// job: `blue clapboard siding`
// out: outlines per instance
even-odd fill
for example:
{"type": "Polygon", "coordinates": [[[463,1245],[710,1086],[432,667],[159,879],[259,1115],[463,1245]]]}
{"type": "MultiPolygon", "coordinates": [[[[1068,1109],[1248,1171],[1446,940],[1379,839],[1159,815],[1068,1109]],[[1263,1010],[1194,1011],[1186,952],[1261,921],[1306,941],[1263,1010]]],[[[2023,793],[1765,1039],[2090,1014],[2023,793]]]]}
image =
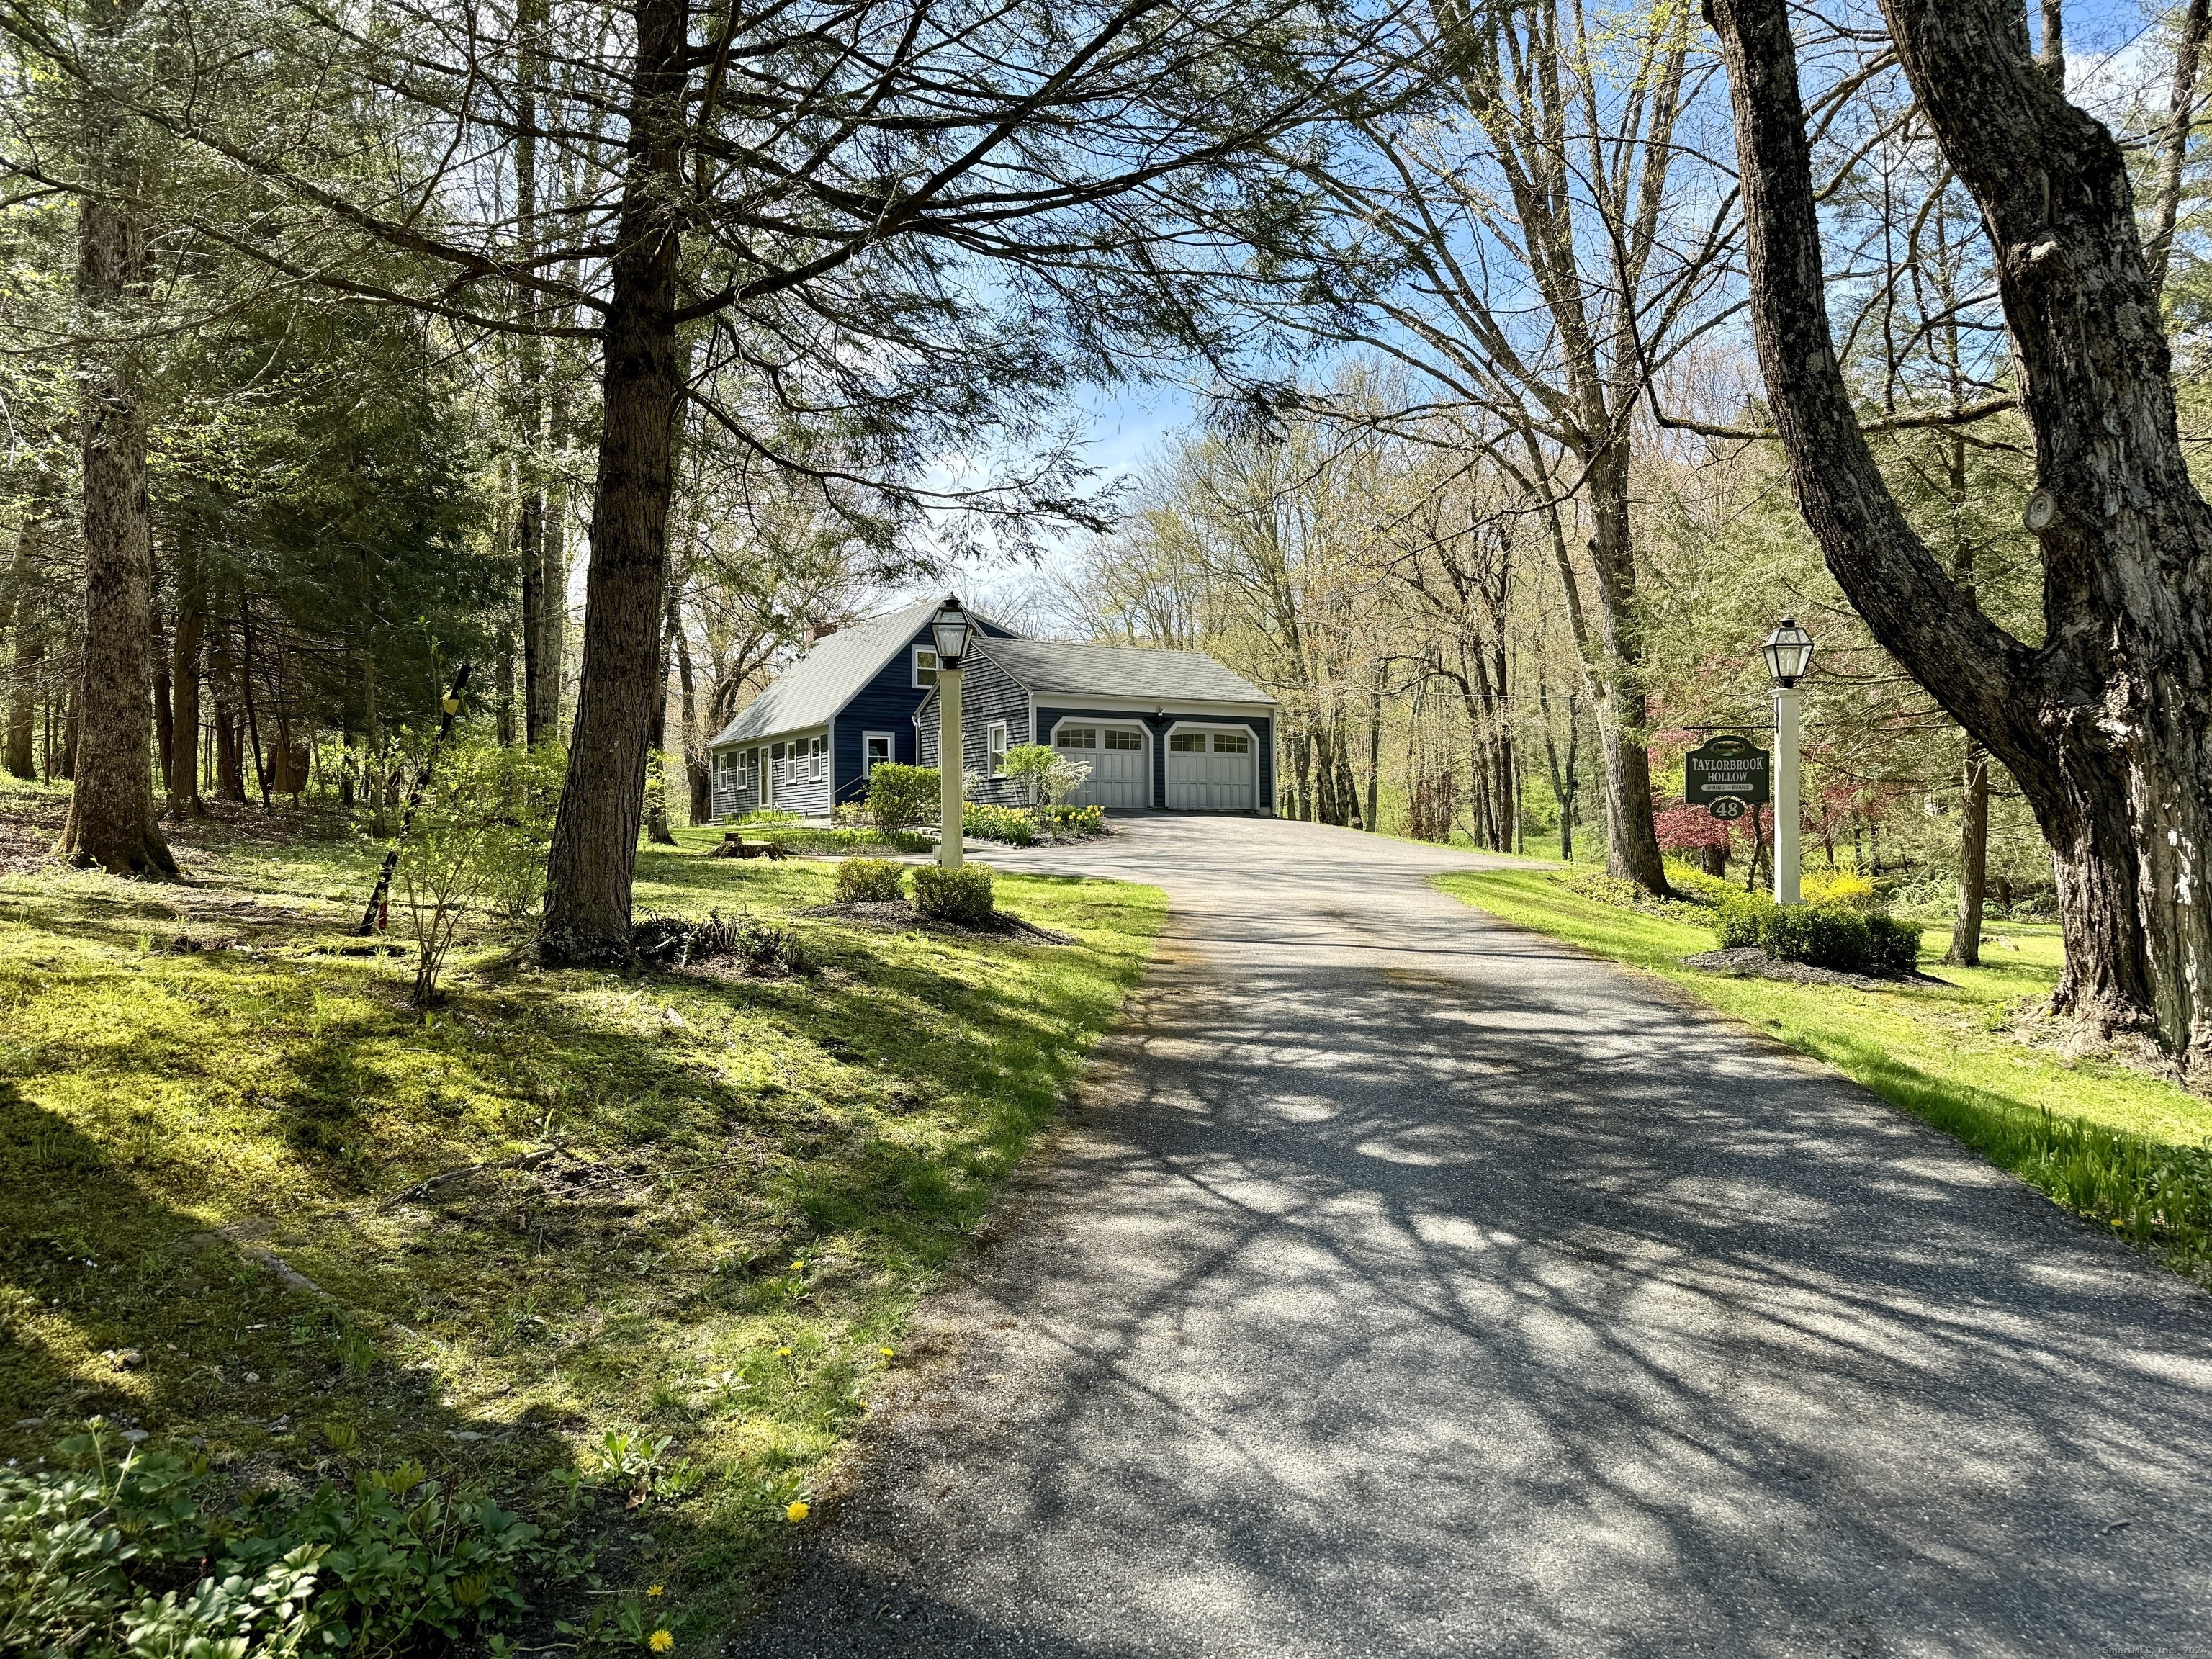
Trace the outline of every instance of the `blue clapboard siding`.
{"type": "MultiPolygon", "coordinates": [[[[934,764],[934,760],[919,760],[916,742],[916,713],[927,690],[912,685],[912,659],[915,647],[933,647],[932,630],[925,624],[899,651],[841,710],[833,725],[831,750],[837,802],[864,799],[866,787],[863,775],[863,742],[867,732],[886,732],[893,737],[893,759],[902,764],[934,764]]],[[[971,618],[987,637],[1018,637],[1006,629],[971,618]]]]}
{"type": "MultiPolygon", "coordinates": [[[[1008,726],[1008,749],[1030,742],[1027,690],[1004,669],[986,656],[973,653],[965,660],[962,702],[962,743],[964,770],[981,775],[988,770],[989,725],[1002,721],[1008,726]]],[[[915,717],[921,766],[937,765],[938,702],[933,689],[915,717]]],[[[1013,780],[985,778],[970,798],[981,802],[1005,805],[1023,804],[1013,780]]]]}
{"type": "Polygon", "coordinates": [[[1200,721],[1210,726],[1243,726],[1252,732],[1259,770],[1258,804],[1262,813],[1271,813],[1274,798],[1275,774],[1271,716],[1224,714],[1195,709],[1179,710],[1170,705],[1164,714],[1140,714],[1128,711],[1057,705],[1040,706],[1036,711],[1037,730],[1049,733],[1064,720],[1139,721],[1149,730],[1152,765],[1152,806],[1164,811],[1166,789],[1167,732],[1177,721],[1200,721]]]}

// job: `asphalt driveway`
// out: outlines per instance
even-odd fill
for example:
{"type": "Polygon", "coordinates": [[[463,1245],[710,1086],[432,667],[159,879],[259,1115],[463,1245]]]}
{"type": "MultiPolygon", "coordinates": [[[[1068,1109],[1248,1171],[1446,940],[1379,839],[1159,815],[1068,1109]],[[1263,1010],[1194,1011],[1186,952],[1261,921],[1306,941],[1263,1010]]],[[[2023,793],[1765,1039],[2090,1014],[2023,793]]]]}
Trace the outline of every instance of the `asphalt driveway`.
{"type": "Polygon", "coordinates": [[[744,1655],[2212,1655],[2212,1302],[1860,1090],[1688,1006],[1667,987],[1493,922],[1429,889],[1427,873],[1480,860],[1310,825],[1159,817],[1103,844],[994,860],[1154,881],[1173,901],[1160,961],[1060,1134],[966,1275],[927,1309],[903,1380],[853,1485],[826,1504],[788,1596],[729,1646],[744,1655]]]}

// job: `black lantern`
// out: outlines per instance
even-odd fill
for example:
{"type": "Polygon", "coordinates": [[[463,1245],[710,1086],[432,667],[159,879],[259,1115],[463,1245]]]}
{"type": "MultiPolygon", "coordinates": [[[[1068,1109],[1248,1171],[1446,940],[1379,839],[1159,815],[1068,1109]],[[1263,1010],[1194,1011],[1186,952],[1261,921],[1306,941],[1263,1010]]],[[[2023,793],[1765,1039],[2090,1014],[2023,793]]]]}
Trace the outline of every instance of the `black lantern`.
{"type": "Polygon", "coordinates": [[[1784,689],[1792,688],[1808,672],[1814,645],[1811,637],[1793,617],[1784,617],[1766,640],[1762,648],[1775,684],[1784,689]]]}
{"type": "Polygon", "coordinates": [[[971,623],[956,598],[949,598],[933,622],[932,629],[939,665],[947,669],[957,669],[964,653],[971,623]]]}

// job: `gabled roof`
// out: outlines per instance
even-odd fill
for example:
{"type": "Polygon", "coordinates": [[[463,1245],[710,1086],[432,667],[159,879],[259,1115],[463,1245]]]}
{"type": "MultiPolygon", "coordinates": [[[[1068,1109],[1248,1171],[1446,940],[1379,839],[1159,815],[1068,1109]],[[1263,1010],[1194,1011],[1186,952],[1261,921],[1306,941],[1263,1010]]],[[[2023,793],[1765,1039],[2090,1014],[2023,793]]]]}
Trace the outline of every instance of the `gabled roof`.
{"type": "Polygon", "coordinates": [[[938,595],[884,616],[852,625],[821,640],[778,676],[710,742],[714,746],[825,725],[929,623],[945,601],[938,595]]]}
{"type": "Polygon", "coordinates": [[[1159,700],[1273,703],[1272,697],[1206,653],[1035,641],[989,638],[978,647],[1031,692],[1100,696],[1159,700]]]}

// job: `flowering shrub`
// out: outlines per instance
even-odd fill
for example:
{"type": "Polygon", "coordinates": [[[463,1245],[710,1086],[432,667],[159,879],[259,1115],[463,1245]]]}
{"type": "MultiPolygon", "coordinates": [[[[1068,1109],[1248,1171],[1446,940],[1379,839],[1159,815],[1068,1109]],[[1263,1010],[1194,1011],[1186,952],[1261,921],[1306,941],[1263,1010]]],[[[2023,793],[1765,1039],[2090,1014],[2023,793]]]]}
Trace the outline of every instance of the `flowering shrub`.
{"type": "Polygon", "coordinates": [[[1056,835],[1073,836],[1094,836],[1103,832],[1103,809],[1097,805],[1048,805],[1036,810],[1034,816],[1056,835]]]}
{"type": "Polygon", "coordinates": [[[1024,811],[969,801],[963,805],[963,834],[1014,846],[1033,845],[1036,838],[1036,822],[1024,811]]]}

